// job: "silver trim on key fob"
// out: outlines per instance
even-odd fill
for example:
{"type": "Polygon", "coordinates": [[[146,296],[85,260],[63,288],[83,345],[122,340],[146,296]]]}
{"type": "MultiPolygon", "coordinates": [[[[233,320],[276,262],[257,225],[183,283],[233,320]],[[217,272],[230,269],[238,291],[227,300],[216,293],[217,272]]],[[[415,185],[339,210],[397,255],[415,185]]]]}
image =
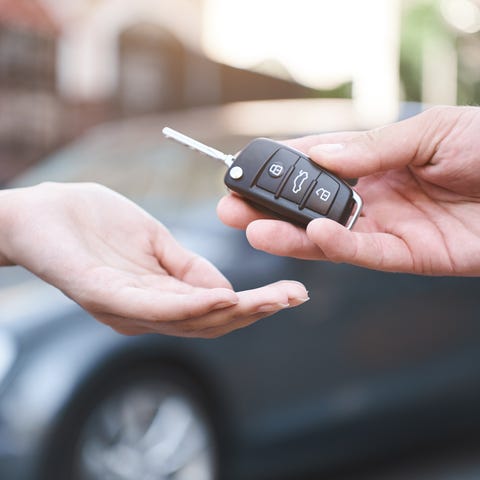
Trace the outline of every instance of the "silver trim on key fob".
{"type": "Polygon", "coordinates": [[[354,202],[355,200],[356,205],[355,210],[349,221],[346,226],[347,229],[351,230],[355,223],[359,217],[363,206],[363,202],[361,198],[357,193],[356,191],[352,189],[352,194],[354,202]]]}

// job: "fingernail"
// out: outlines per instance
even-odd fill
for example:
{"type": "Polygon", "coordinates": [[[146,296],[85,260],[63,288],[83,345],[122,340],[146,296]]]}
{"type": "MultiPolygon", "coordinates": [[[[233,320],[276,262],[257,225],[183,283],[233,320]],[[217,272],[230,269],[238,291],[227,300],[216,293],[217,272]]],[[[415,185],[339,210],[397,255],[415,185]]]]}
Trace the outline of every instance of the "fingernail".
{"type": "Polygon", "coordinates": [[[299,297],[291,299],[289,304],[291,308],[292,307],[300,305],[310,300],[310,297],[306,296],[308,297],[299,297]]]}
{"type": "Polygon", "coordinates": [[[320,144],[313,146],[310,150],[311,154],[320,153],[334,153],[344,149],[346,145],[337,143],[332,143],[334,144],[320,144]]]}
{"type": "Polygon", "coordinates": [[[288,303],[275,303],[273,304],[266,304],[259,307],[256,311],[256,313],[265,313],[277,311],[286,308],[290,306],[290,304],[288,303]]]}

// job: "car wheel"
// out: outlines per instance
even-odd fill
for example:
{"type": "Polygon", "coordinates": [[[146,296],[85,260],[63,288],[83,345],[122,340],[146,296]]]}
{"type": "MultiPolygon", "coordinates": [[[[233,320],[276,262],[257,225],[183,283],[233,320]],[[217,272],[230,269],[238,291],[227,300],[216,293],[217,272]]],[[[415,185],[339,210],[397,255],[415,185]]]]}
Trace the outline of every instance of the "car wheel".
{"type": "Polygon", "coordinates": [[[212,480],[217,479],[217,452],[212,425],[193,389],[186,386],[185,382],[176,381],[174,376],[151,375],[151,378],[135,378],[109,392],[90,411],[80,429],[76,446],[73,453],[73,479],[78,480],[212,480]]]}

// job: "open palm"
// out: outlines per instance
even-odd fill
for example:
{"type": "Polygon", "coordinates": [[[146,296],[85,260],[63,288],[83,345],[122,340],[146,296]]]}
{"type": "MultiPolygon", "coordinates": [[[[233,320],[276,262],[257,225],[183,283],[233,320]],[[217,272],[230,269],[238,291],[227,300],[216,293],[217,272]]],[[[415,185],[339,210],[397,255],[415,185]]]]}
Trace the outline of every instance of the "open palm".
{"type": "Polygon", "coordinates": [[[125,334],[160,333],[180,336],[215,337],[245,326],[286,307],[297,305],[308,299],[307,291],[297,282],[282,281],[248,291],[234,292],[228,280],[208,261],[181,246],[163,225],[132,202],[107,188],[93,184],[56,184],[48,183],[33,187],[2,192],[3,209],[12,214],[1,217],[5,219],[4,229],[0,235],[0,264],[15,264],[22,265],[46,281],[57,287],[100,321],[125,334]]]}

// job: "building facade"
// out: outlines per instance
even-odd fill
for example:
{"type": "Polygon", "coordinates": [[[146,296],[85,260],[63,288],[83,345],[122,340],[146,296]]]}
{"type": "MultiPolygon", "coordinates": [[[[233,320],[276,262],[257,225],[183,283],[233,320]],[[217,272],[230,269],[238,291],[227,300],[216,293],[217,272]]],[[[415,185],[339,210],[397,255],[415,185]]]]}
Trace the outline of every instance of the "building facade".
{"type": "Polygon", "coordinates": [[[57,40],[59,32],[55,24],[43,6],[35,0],[1,0],[0,5],[0,184],[52,149],[61,141],[61,125],[62,107],[56,91],[56,56],[57,40]]]}

